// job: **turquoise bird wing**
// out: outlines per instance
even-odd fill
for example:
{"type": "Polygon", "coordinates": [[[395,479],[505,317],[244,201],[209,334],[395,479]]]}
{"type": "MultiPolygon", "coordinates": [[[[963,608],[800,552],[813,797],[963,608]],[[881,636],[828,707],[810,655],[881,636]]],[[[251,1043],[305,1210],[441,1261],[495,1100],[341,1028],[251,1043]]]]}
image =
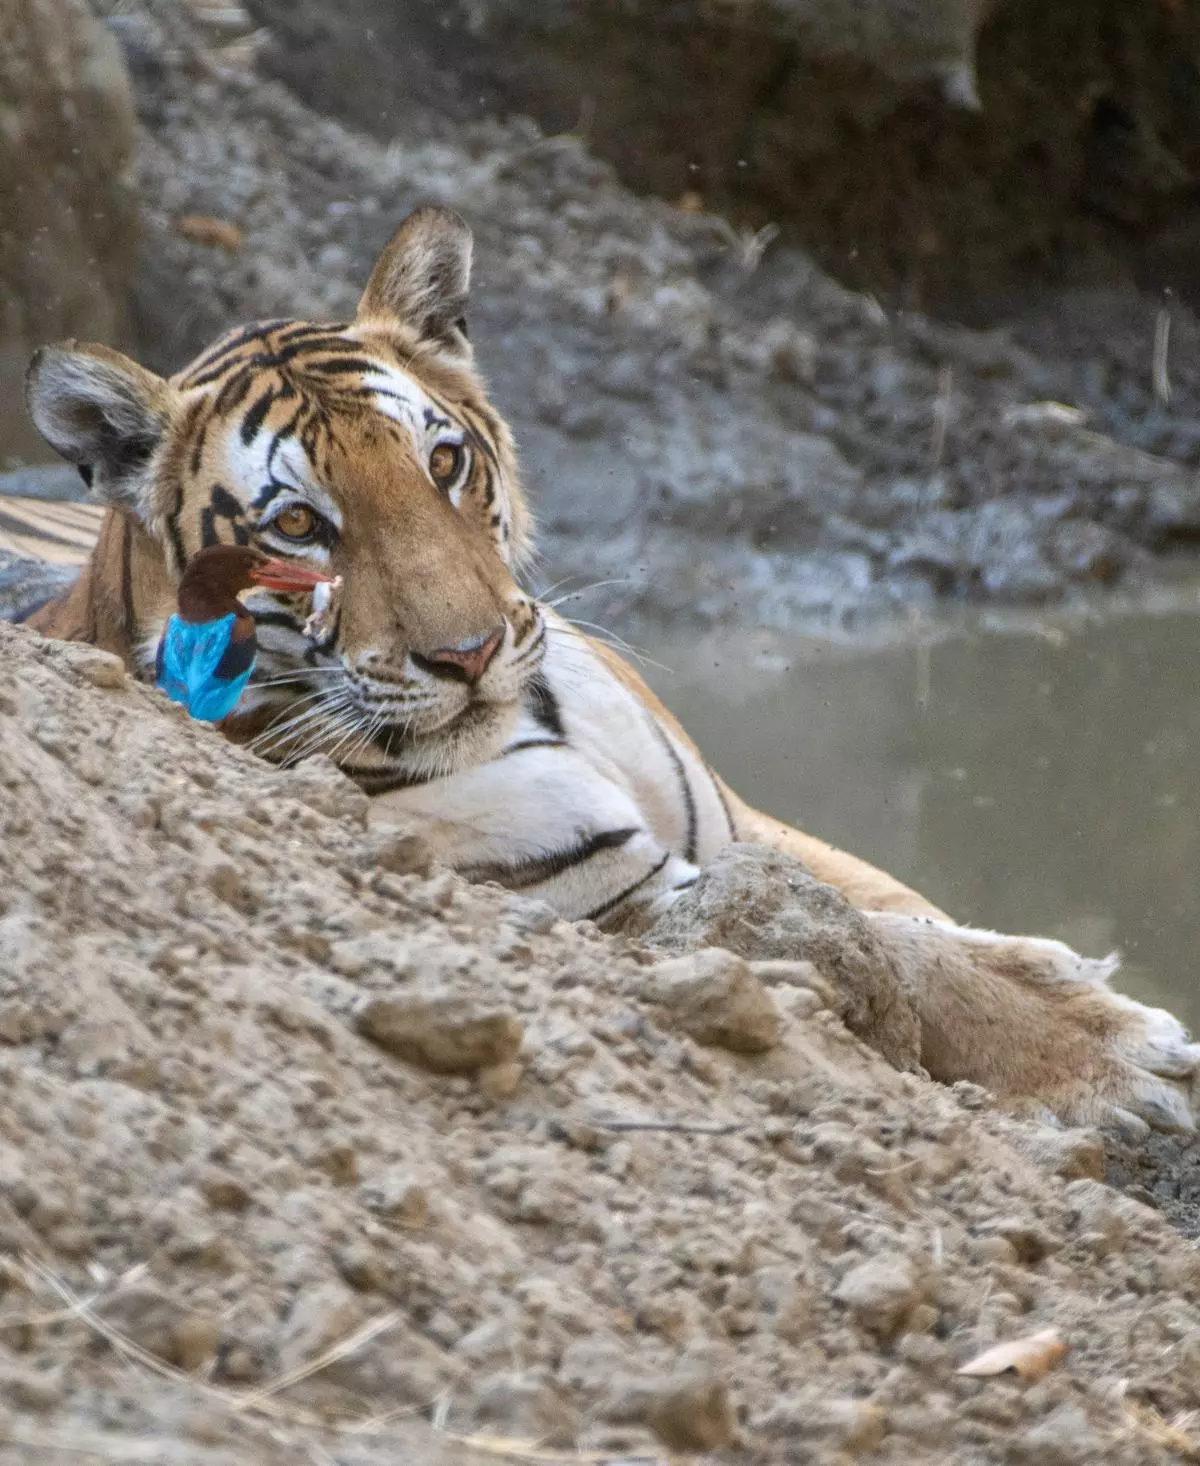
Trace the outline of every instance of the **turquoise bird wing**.
{"type": "Polygon", "coordinates": [[[192,717],[208,721],[219,721],[228,715],[237,704],[253,669],[255,646],[253,639],[234,641],[232,637],[236,616],[231,614],[213,622],[194,624],[174,615],[168,621],[158,651],[156,683],[168,696],[186,706],[192,717]]]}
{"type": "Polygon", "coordinates": [[[188,627],[173,615],[167,622],[158,647],[156,662],[156,685],[173,700],[187,707],[190,697],[187,677],[190,643],[187,635],[188,627]]]}

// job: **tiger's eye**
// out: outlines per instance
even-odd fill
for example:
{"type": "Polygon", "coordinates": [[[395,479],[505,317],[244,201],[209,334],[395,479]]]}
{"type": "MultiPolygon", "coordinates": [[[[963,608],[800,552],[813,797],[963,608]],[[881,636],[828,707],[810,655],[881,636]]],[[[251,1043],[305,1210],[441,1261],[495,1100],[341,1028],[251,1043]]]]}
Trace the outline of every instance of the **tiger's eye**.
{"type": "Polygon", "coordinates": [[[316,516],[313,510],[304,505],[296,504],[283,509],[274,519],[271,526],[286,537],[294,539],[305,539],[311,536],[316,526],[316,516]]]}
{"type": "Polygon", "coordinates": [[[430,472],[434,480],[440,487],[454,481],[461,469],[463,458],[463,449],[459,445],[451,443],[440,443],[432,451],[429,462],[430,472]]]}

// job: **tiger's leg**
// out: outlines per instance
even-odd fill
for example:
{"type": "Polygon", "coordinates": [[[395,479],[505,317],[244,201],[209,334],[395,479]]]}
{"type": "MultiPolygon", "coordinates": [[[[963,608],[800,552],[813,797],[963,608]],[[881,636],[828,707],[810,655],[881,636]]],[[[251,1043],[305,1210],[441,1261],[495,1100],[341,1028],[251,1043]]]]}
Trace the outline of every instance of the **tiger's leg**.
{"type": "Polygon", "coordinates": [[[725,794],[740,840],[766,845],[796,858],[818,879],[836,889],[854,906],[865,911],[891,911],[949,921],[945,914],[918,893],[876,867],[815,837],[807,835],[749,807],[726,789],[725,794]]]}
{"type": "Polygon", "coordinates": [[[1145,1133],[1146,1127],[1191,1128],[1200,1063],[1200,1048],[1170,1013],[1144,1005],[1108,988],[1117,960],[1089,961],[1056,940],[999,935],[957,926],[915,892],[869,865],[737,803],[734,807],[739,836],[791,853],[863,911],[894,961],[921,1021],[921,1061],[932,1076],[946,1083],[966,1079],[989,1089],[1009,1108],[1051,1114],[1064,1123],[1114,1125],[1128,1133],[1145,1133]]]}
{"type": "Polygon", "coordinates": [[[1200,1050],[1174,1016],[1110,990],[1107,981],[1118,966],[1116,957],[1090,961],[1054,940],[1005,936],[890,912],[867,913],[868,920],[892,957],[921,1021],[921,1061],[933,1077],[948,1082],[964,1079],[983,1085],[1012,1109],[1049,1113],[1065,1123],[1112,1125],[1128,1134],[1144,1134],[1147,1127],[1192,1129],[1200,1050]]]}

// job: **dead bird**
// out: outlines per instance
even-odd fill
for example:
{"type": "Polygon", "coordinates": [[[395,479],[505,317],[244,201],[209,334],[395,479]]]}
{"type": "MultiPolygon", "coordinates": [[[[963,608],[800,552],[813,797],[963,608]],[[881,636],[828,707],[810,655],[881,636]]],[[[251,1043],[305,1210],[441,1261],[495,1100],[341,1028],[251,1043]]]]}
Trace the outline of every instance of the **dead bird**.
{"type": "Polygon", "coordinates": [[[240,591],[257,586],[288,592],[311,592],[330,581],[330,576],[297,562],[274,558],[251,546],[220,544],[203,549],[188,563],[178,587],[177,612],[169,618],[159,644],[156,661],[156,685],[173,700],[184,705],[193,718],[219,723],[234,709],[251,675],[257,651],[255,619],[237,598],[240,591]]]}

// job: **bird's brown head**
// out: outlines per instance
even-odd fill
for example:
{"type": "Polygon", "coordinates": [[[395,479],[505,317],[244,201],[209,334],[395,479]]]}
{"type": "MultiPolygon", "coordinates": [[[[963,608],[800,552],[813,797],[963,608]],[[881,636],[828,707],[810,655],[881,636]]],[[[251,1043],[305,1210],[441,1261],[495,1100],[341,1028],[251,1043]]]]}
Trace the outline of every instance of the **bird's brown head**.
{"type": "Polygon", "coordinates": [[[269,556],[251,545],[218,544],[199,551],[188,564],[181,578],[178,593],[179,614],[187,621],[198,623],[214,620],[243,610],[237,599],[238,593],[255,585],[284,592],[309,593],[319,584],[328,582],[331,577],[307,564],[269,556]]]}

